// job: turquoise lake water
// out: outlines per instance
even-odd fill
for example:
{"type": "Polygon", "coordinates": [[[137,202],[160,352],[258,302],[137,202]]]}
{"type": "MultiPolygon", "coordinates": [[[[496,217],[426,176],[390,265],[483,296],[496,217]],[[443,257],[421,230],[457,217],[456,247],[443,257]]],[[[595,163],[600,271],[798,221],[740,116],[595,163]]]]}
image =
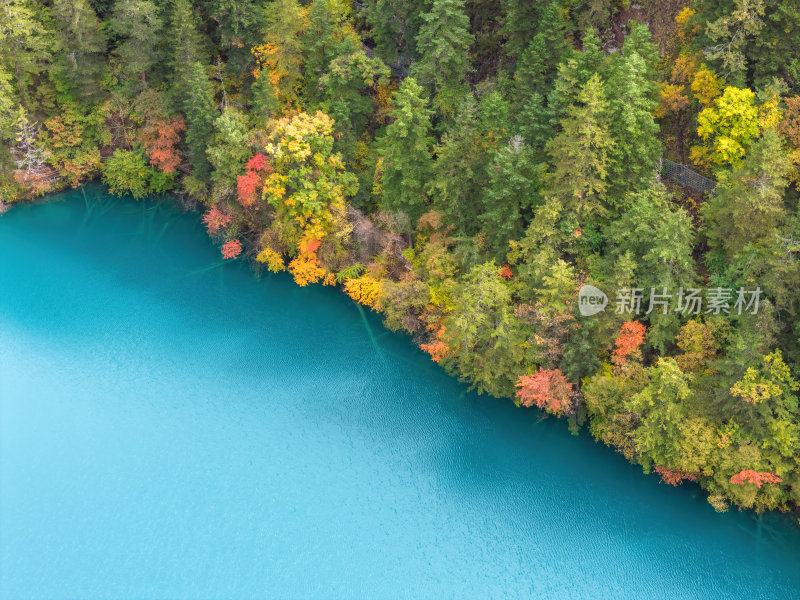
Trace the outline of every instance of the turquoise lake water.
{"type": "Polygon", "coordinates": [[[0,220],[0,598],[509,598],[775,599],[800,598],[800,528],[787,517],[736,512],[716,514],[696,487],[669,488],[586,436],[570,436],[564,423],[472,392],[445,374],[404,337],[392,334],[337,290],[316,286],[297,288],[286,275],[257,278],[243,262],[223,263],[195,214],[182,214],[167,203],[115,200],[94,186],[54,196],[48,204],[15,207],[0,220]]]}

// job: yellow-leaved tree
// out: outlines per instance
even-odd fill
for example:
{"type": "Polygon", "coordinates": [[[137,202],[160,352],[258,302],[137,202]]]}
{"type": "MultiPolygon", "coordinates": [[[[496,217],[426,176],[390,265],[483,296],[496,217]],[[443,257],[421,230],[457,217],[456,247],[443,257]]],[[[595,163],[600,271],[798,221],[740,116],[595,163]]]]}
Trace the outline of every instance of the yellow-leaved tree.
{"type": "Polygon", "coordinates": [[[319,111],[314,116],[303,112],[270,122],[271,141],[265,148],[274,170],[264,181],[263,196],[275,212],[276,247],[269,247],[270,252],[261,251],[258,255],[275,270],[279,267],[274,255],[284,253],[293,257],[288,267],[299,285],[317,282],[326,275],[326,270],[317,257],[317,252],[326,236],[335,229],[336,224],[343,221],[346,208],[346,198],[354,195],[358,189],[358,181],[355,175],[346,171],[344,163],[340,156],[333,152],[333,119],[319,111]]]}
{"type": "Polygon", "coordinates": [[[692,148],[691,156],[694,163],[709,167],[739,166],[748,146],[767,128],[775,126],[780,121],[781,113],[778,96],[774,95],[758,105],[756,101],[756,94],[750,89],[727,86],[721,96],[716,97],[711,104],[702,110],[698,117],[698,135],[704,143],[692,148]]]}

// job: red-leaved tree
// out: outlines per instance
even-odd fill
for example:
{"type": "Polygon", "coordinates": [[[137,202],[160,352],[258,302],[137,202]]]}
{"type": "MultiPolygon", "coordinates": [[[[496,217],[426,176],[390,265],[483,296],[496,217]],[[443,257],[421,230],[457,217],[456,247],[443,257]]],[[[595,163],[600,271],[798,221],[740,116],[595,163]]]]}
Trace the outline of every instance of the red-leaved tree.
{"type": "Polygon", "coordinates": [[[645,339],[646,327],[638,321],[630,321],[623,324],[619,334],[615,342],[615,348],[612,353],[612,359],[615,364],[622,364],[632,355],[639,356],[640,348],[645,339]]]}
{"type": "Polygon", "coordinates": [[[572,401],[573,387],[559,369],[544,369],[540,367],[534,375],[523,375],[519,377],[516,385],[518,389],[517,396],[520,403],[524,406],[529,407],[534,405],[555,414],[569,413],[572,409],[572,401]]]}
{"type": "Polygon", "coordinates": [[[263,153],[256,153],[247,163],[245,168],[249,171],[254,171],[258,172],[268,167],[269,165],[267,158],[263,153]]]}
{"type": "Polygon", "coordinates": [[[227,242],[222,246],[221,251],[222,255],[224,259],[232,259],[236,258],[241,254],[242,250],[242,244],[239,239],[234,239],[227,242]]]}
{"type": "Polygon", "coordinates": [[[257,191],[261,182],[262,175],[270,175],[274,170],[264,154],[259,153],[250,158],[245,167],[246,171],[244,175],[239,175],[237,179],[237,197],[242,206],[246,208],[251,207],[257,198],[257,191]]]}
{"type": "Polygon", "coordinates": [[[237,197],[241,205],[245,207],[251,206],[255,201],[257,197],[257,191],[259,183],[259,177],[257,171],[249,170],[243,175],[239,175],[237,179],[237,197]]]}
{"type": "Polygon", "coordinates": [[[209,209],[202,217],[202,221],[206,226],[207,231],[210,235],[216,233],[221,229],[226,227],[232,222],[232,216],[223,212],[215,206],[209,209]]]}
{"type": "Polygon", "coordinates": [[[736,485],[743,485],[746,483],[753,483],[760,489],[764,483],[780,483],[784,481],[776,474],[769,472],[757,472],[754,470],[743,470],[731,477],[730,482],[736,485]]]}

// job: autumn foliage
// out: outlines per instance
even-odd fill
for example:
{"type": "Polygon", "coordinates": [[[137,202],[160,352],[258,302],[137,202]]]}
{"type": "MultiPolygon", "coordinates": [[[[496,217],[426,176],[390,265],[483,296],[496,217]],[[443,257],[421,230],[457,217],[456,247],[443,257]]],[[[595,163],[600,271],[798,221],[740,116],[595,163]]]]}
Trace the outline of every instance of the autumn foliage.
{"type": "Polygon", "coordinates": [[[262,153],[256,153],[246,164],[246,170],[259,172],[265,169],[269,166],[266,156],[262,153]]]}
{"type": "Polygon", "coordinates": [[[347,294],[356,301],[369,307],[374,310],[378,311],[382,290],[382,286],[381,281],[368,275],[363,275],[360,277],[346,279],[344,285],[344,289],[347,294]]]}
{"type": "Polygon", "coordinates": [[[499,270],[498,269],[498,274],[506,280],[510,280],[513,276],[513,272],[511,268],[508,264],[503,264],[499,270]]]}
{"type": "Polygon", "coordinates": [[[178,147],[180,140],[180,134],[186,127],[184,120],[178,116],[173,118],[158,120],[143,127],[140,136],[150,160],[150,164],[165,173],[173,173],[181,162],[181,156],[178,147]]]}
{"type": "Polygon", "coordinates": [[[646,331],[646,327],[638,321],[630,321],[623,324],[619,334],[615,342],[615,348],[612,352],[613,361],[617,364],[623,364],[630,356],[639,354],[640,348],[644,341],[646,331]]]}
{"type": "Polygon", "coordinates": [[[234,239],[227,242],[223,245],[221,249],[222,255],[224,259],[232,259],[236,258],[241,254],[242,250],[242,244],[239,239],[234,239]]]}
{"type": "Polygon", "coordinates": [[[237,197],[242,206],[247,207],[251,206],[255,202],[259,180],[258,173],[254,171],[250,170],[243,175],[238,176],[237,183],[237,197]]]}
{"type": "Polygon", "coordinates": [[[298,244],[298,249],[301,254],[306,254],[310,256],[315,256],[317,251],[321,245],[321,241],[318,239],[305,234],[298,244]]]}
{"type": "Polygon", "coordinates": [[[35,196],[41,195],[51,191],[53,184],[53,177],[44,172],[39,172],[20,170],[15,170],[13,176],[15,182],[30,190],[31,194],[35,196]]]}
{"type": "Polygon", "coordinates": [[[316,283],[322,279],[326,273],[324,268],[321,267],[318,260],[315,255],[301,254],[296,257],[289,263],[288,270],[292,274],[297,285],[303,287],[311,283],[316,283]]]}
{"type": "Polygon", "coordinates": [[[301,247],[302,243],[323,239],[331,231],[346,208],[346,198],[355,194],[358,189],[358,181],[355,175],[347,171],[341,156],[333,152],[334,140],[333,134],[334,122],[328,115],[319,111],[312,115],[304,113],[274,121],[272,125],[272,142],[266,146],[267,154],[273,168],[267,169],[262,192],[264,198],[274,209],[278,220],[283,223],[286,230],[292,232],[286,242],[288,246],[295,246],[300,254],[314,253],[301,247]]]}
{"type": "Polygon", "coordinates": [[[451,352],[450,348],[443,340],[445,333],[445,328],[440,326],[435,335],[435,339],[430,343],[426,344],[424,343],[420,345],[421,349],[431,355],[433,362],[440,363],[445,358],[449,356],[451,352]]]}
{"type": "Polygon", "coordinates": [[[544,369],[540,367],[534,375],[520,375],[517,382],[517,397],[520,404],[527,407],[534,406],[555,414],[569,413],[571,409],[571,400],[573,392],[572,387],[560,369],[544,369]]]}
{"type": "Polygon", "coordinates": [[[286,270],[286,268],[283,257],[281,254],[270,248],[265,248],[259,252],[256,257],[256,262],[265,263],[271,272],[276,273],[286,270]]]}
{"type": "Polygon", "coordinates": [[[731,477],[730,482],[736,485],[743,485],[746,483],[753,483],[760,489],[764,483],[780,483],[784,481],[776,474],[768,472],[757,472],[754,470],[743,470],[731,477]]]}
{"type": "Polygon", "coordinates": [[[662,466],[654,466],[652,470],[661,476],[661,482],[674,486],[682,484],[684,480],[689,481],[696,481],[698,473],[676,469],[672,469],[662,466]]]}
{"type": "Polygon", "coordinates": [[[260,184],[262,183],[260,175],[262,171],[267,175],[273,172],[272,168],[264,154],[258,153],[249,160],[246,165],[246,174],[238,176],[237,183],[237,198],[242,206],[249,207],[256,201],[260,184]]]}
{"type": "Polygon", "coordinates": [[[230,224],[232,220],[232,216],[222,212],[218,207],[212,207],[203,215],[202,220],[205,225],[207,230],[210,235],[216,233],[230,224]]]}

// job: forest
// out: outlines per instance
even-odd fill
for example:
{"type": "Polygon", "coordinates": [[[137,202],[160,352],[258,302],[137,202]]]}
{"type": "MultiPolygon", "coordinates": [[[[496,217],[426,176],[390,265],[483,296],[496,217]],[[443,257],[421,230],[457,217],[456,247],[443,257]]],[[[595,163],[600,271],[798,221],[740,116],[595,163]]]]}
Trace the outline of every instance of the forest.
{"type": "Polygon", "coordinates": [[[381,314],[388,329],[406,333],[433,360],[480,392],[566,419],[575,433],[583,429],[668,485],[699,485],[718,512],[732,507],[797,513],[800,508],[800,107],[800,6],[794,0],[550,0],[48,0],[0,0],[0,212],[50,192],[100,179],[112,193],[140,199],[169,192],[197,212],[224,260],[249,260],[257,272],[287,272],[298,285],[338,286],[353,300],[381,314]],[[607,306],[587,316],[580,292],[588,284],[607,296],[607,306]],[[665,173],[674,163],[708,184],[702,190],[665,173]]]}

